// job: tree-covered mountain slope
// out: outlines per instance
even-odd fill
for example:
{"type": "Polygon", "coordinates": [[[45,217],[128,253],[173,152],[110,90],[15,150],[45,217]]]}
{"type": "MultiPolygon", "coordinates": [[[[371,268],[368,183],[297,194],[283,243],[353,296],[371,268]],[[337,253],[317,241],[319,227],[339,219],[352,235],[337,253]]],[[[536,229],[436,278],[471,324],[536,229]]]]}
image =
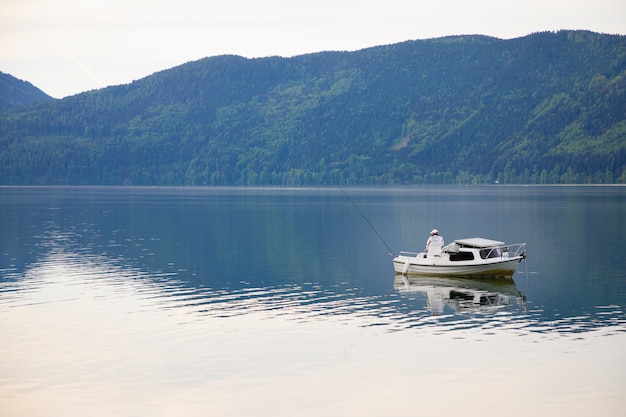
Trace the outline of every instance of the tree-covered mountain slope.
{"type": "Polygon", "coordinates": [[[16,78],[6,73],[0,72],[0,112],[16,108],[41,101],[50,101],[54,99],[39,89],[35,87],[30,83],[16,78]]]}
{"type": "Polygon", "coordinates": [[[626,37],[579,31],[536,33],[519,39],[503,40],[481,36],[462,36],[413,41],[350,52],[324,52],[287,58],[275,57],[250,59],[234,56],[210,57],[160,72],[129,84],[107,88],[0,114],[0,182],[4,184],[90,184],[269,185],[469,183],[626,183],[626,37]]]}

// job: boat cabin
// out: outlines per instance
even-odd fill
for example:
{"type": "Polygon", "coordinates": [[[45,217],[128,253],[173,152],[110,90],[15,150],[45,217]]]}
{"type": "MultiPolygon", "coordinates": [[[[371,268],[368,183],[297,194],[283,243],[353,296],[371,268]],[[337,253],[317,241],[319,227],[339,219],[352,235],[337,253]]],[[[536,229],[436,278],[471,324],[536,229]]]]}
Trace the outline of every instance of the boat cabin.
{"type": "Polygon", "coordinates": [[[503,249],[506,253],[506,248],[501,249],[505,244],[504,242],[481,238],[470,238],[466,239],[459,239],[448,245],[445,250],[449,255],[450,261],[469,261],[475,259],[475,253],[477,252],[481,259],[498,258],[503,256],[503,249]]]}

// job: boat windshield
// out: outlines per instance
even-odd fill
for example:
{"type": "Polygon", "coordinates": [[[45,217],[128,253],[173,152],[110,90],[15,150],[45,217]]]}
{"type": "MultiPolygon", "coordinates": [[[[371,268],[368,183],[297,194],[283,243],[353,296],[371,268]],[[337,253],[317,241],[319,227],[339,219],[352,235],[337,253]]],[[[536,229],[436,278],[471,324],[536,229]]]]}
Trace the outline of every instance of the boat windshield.
{"type": "Polygon", "coordinates": [[[501,252],[500,248],[496,247],[492,247],[494,248],[489,248],[481,249],[479,252],[482,259],[492,258],[501,257],[501,252]]]}

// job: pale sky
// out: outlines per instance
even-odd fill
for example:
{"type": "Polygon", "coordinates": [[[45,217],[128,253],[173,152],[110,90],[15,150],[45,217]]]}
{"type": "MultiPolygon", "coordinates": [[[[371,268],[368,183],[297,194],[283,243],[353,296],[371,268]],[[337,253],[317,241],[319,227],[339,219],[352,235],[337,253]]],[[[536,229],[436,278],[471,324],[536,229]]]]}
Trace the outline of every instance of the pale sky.
{"type": "Polygon", "coordinates": [[[451,35],[478,34],[507,39],[524,36],[537,31],[568,29],[582,29],[611,34],[626,34],[626,0],[416,0],[76,0],[0,0],[0,71],[30,82],[50,95],[57,98],[112,85],[125,84],[159,71],[208,56],[234,54],[247,57],[290,56],[323,51],[347,51],[417,39],[427,39],[451,35]]]}

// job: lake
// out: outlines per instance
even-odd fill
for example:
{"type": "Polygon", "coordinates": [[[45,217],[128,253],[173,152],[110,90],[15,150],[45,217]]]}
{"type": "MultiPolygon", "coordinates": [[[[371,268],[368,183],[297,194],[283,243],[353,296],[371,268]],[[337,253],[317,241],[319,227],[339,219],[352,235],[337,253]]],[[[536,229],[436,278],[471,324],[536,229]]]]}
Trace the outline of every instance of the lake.
{"type": "Polygon", "coordinates": [[[622,416],[626,405],[626,275],[623,264],[626,233],[626,186],[511,186],[495,185],[464,187],[307,188],[0,187],[0,416],[323,416],[508,415],[622,416]],[[457,238],[482,237],[513,243],[526,242],[528,256],[510,281],[495,280],[405,279],[394,274],[390,253],[422,250],[432,228],[437,228],[448,243],[457,238]]]}

